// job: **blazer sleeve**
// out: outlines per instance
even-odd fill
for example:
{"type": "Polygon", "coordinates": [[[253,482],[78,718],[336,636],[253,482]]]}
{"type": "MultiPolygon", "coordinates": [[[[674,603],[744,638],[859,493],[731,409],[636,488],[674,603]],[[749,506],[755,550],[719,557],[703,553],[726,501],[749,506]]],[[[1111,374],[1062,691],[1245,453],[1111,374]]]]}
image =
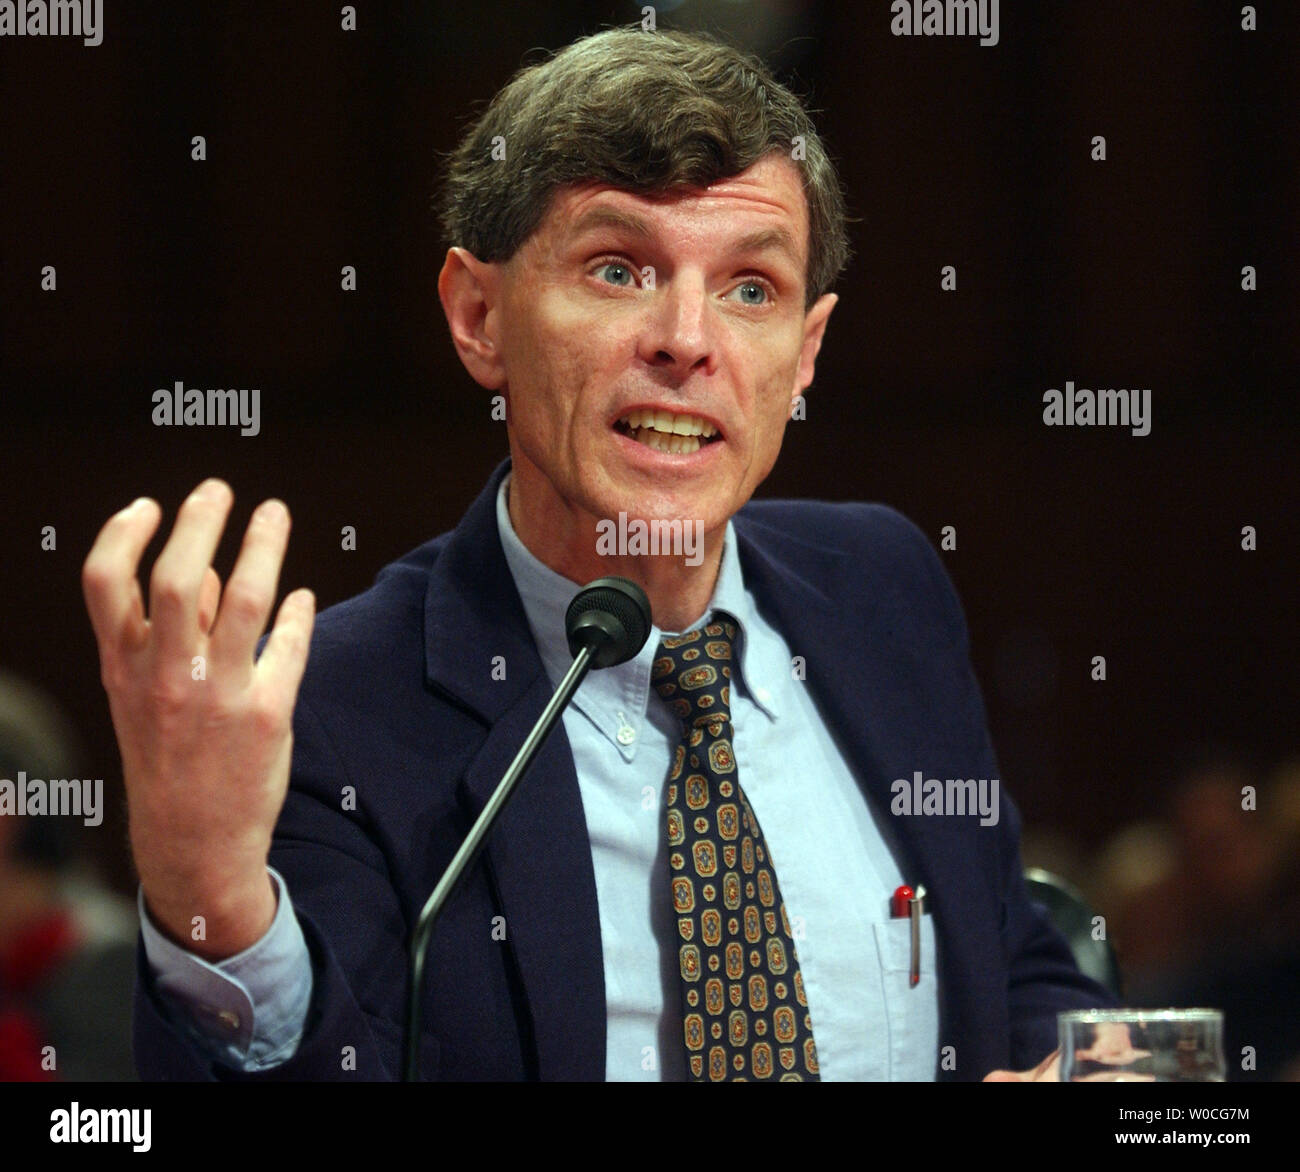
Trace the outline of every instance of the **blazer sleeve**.
{"type": "MultiPolygon", "coordinates": [[[[400,1076],[407,958],[407,924],[382,854],[359,821],[344,811],[345,787],[356,784],[346,774],[324,723],[300,696],[294,718],[293,778],[273,841],[270,862],[283,875],[311,957],[313,988],[302,1039],[293,1056],[273,1069],[249,1074],[211,1060],[174,1024],[153,991],[143,947],[139,948],[134,1010],[134,1041],[137,1070],[145,1080],[286,1081],[355,1081],[395,1079],[400,1076]],[[365,924],[367,931],[349,931],[350,924],[365,924]]],[[[424,1078],[436,1077],[437,1040],[423,1039],[420,1071],[424,1078]]]]}
{"type": "Polygon", "coordinates": [[[1013,804],[1007,801],[1005,810],[1007,831],[1003,870],[1004,926],[1002,935],[1007,967],[1007,996],[1010,1025],[1011,1069],[1022,1070],[1032,1068],[1057,1047],[1056,1013],[1068,1010],[1116,1005],[1116,1001],[1109,991],[1079,971],[1068,945],[1051,923],[1044,909],[1030,899],[1024,880],[1019,847],[1020,818],[1013,804]]]}

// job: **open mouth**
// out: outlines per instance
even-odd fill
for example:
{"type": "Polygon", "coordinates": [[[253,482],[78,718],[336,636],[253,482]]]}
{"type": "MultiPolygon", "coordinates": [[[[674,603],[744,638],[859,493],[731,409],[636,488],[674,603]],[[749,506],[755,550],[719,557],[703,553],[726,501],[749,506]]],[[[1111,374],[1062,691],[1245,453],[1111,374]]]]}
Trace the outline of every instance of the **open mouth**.
{"type": "Polygon", "coordinates": [[[657,451],[672,454],[693,454],[702,447],[720,440],[721,436],[716,427],[700,417],[651,408],[639,408],[631,411],[619,419],[614,426],[616,431],[657,451]]]}

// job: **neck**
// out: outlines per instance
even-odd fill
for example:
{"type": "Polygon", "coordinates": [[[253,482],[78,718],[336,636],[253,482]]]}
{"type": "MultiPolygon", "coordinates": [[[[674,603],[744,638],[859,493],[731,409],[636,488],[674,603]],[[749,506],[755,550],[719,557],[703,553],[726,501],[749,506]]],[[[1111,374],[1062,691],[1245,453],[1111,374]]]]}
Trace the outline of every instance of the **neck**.
{"type": "Polygon", "coordinates": [[[533,495],[519,490],[518,471],[511,475],[507,501],[511,524],[520,540],[530,552],[551,569],[581,586],[599,577],[620,576],[636,582],[649,597],[654,624],[664,631],[685,631],[698,624],[704,615],[717,583],[726,527],[687,534],[678,529],[672,536],[682,535],[685,548],[668,549],[668,531],[649,532],[644,522],[599,519],[569,505],[559,519],[552,510],[533,507],[533,495]],[[653,543],[657,543],[658,552],[642,552],[653,543]]]}

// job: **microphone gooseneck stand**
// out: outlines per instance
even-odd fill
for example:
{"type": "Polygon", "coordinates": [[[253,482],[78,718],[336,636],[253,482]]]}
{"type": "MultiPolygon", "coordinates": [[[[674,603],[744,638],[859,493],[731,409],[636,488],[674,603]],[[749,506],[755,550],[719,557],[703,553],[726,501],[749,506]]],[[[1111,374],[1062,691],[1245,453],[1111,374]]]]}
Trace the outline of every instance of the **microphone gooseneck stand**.
{"type": "Polygon", "coordinates": [[[544,710],[424,905],[411,938],[404,1052],[404,1081],[418,1081],[419,1040],[421,1019],[421,993],[426,954],[437,917],[478,854],[516,786],[589,670],[620,664],[636,656],[647,640],[652,624],[649,601],[639,586],[624,578],[608,577],[595,580],[576,594],[566,613],[566,632],[573,661],[544,710]]]}

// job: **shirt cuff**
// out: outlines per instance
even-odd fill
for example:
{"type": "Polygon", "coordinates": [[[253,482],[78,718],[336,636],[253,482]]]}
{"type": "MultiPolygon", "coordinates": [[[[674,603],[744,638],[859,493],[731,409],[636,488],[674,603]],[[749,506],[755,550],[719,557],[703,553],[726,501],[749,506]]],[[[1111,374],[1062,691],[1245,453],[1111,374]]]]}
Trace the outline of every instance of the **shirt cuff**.
{"type": "Polygon", "coordinates": [[[270,1069],[293,1057],[301,1040],[312,991],[312,972],[310,955],[282,875],[268,866],[276,891],[278,909],[266,934],[243,952],[219,962],[210,962],[168,940],[150,921],[141,887],[137,897],[142,936],[154,986],[173,1019],[210,1058],[247,1073],[270,1069]]]}

